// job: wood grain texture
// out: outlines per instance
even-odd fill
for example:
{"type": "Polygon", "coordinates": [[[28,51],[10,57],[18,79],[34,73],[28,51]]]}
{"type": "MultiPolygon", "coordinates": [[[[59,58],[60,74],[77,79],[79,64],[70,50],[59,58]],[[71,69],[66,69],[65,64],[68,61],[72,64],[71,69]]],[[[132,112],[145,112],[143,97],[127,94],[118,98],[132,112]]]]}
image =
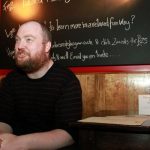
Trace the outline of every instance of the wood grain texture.
{"type": "Polygon", "coordinates": [[[127,113],[128,114],[138,114],[138,95],[143,94],[150,94],[150,73],[99,73],[95,73],[97,74],[91,73],[93,74],[77,74],[77,76],[80,80],[83,92],[83,118],[91,116],[101,111],[122,111],[127,113]]]}

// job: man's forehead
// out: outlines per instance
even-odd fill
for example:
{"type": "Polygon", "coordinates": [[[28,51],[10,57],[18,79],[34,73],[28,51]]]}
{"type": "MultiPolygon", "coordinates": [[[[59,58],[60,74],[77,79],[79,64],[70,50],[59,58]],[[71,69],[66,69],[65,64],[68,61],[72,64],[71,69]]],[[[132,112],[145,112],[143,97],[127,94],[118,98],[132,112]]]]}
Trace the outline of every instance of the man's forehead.
{"type": "Polygon", "coordinates": [[[40,33],[40,35],[42,30],[40,25],[41,24],[39,24],[35,22],[29,22],[27,23],[26,23],[20,26],[18,30],[17,34],[31,34],[32,33],[36,34],[40,33]]]}

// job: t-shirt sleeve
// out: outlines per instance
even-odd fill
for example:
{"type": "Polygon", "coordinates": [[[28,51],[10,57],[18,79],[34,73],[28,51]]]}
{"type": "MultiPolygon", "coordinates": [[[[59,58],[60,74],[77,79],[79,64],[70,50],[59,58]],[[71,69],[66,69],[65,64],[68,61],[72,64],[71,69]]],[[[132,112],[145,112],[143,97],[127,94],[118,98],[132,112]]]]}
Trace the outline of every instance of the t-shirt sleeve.
{"type": "Polygon", "coordinates": [[[8,124],[11,125],[13,116],[13,112],[14,108],[13,105],[14,107],[12,96],[12,89],[11,85],[9,81],[9,78],[5,77],[4,77],[1,82],[0,89],[0,122],[3,122],[8,124]]]}
{"type": "Polygon", "coordinates": [[[56,107],[56,117],[55,123],[56,121],[56,126],[57,128],[61,128],[65,130],[76,140],[77,134],[75,130],[69,126],[70,123],[75,122],[80,119],[81,119],[82,115],[82,92],[80,84],[78,80],[79,79],[75,79],[68,82],[67,83],[62,90],[62,93],[60,98],[57,102],[56,107]]]}

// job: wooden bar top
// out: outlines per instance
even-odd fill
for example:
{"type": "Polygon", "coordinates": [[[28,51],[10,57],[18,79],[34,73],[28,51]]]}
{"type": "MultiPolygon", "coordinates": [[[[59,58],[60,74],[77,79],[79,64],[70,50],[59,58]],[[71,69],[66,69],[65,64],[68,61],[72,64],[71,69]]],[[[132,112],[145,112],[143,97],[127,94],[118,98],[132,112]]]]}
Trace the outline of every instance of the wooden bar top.
{"type": "MultiPolygon", "coordinates": [[[[95,114],[95,115],[88,118],[85,118],[81,120],[71,124],[71,126],[80,129],[89,129],[107,131],[123,132],[142,133],[150,133],[150,116],[143,116],[139,115],[139,117],[137,114],[133,114],[133,112],[127,113],[127,111],[102,111],[95,114]],[[113,123],[105,123],[97,121],[93,121],[94,119],[96,120],[97,118],[100,119],[104,119],[105,117],[109,119],[114,119],[113,122],[113,123]],[[130,119],[129,122],[129,124],[125,123],[126,124],[122,123],[123,118],[124,119],[130,119]],[[136,121],[141,121],[140,123],[136,123],[136,122],[132,124],[132,119],[133,119],[136,121]],[[118,119],[118,122],[116,120],[116,122],[115,124],[114,122],[115,118],[117,120],[118,119]],[[120,124],[119,122],[121,120],[120,124]],[[92,120],[91,122],[89,121],[92,120]]],[[[129,120],[125,120],[126,122],[129,120]]]]}

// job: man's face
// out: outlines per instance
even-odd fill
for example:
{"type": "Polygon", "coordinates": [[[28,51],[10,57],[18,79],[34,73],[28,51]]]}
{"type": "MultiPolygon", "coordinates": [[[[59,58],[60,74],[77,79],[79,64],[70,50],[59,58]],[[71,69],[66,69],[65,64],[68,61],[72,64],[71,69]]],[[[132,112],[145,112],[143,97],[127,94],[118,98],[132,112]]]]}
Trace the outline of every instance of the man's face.
{"type": "Polygon", "coordinates": [[[39,24],[38,23],[30,22],[31,23],[27,23],[21,26],[18,31],[16,36],[15,51],[15,57],[16,65],[26,72],[29,73],[35,72],[36,71],[40,69],[48,60],[49,59],[47,55],[46,48],[46,44],[43,40],[43,35],[42,30],[39,24]]]}

